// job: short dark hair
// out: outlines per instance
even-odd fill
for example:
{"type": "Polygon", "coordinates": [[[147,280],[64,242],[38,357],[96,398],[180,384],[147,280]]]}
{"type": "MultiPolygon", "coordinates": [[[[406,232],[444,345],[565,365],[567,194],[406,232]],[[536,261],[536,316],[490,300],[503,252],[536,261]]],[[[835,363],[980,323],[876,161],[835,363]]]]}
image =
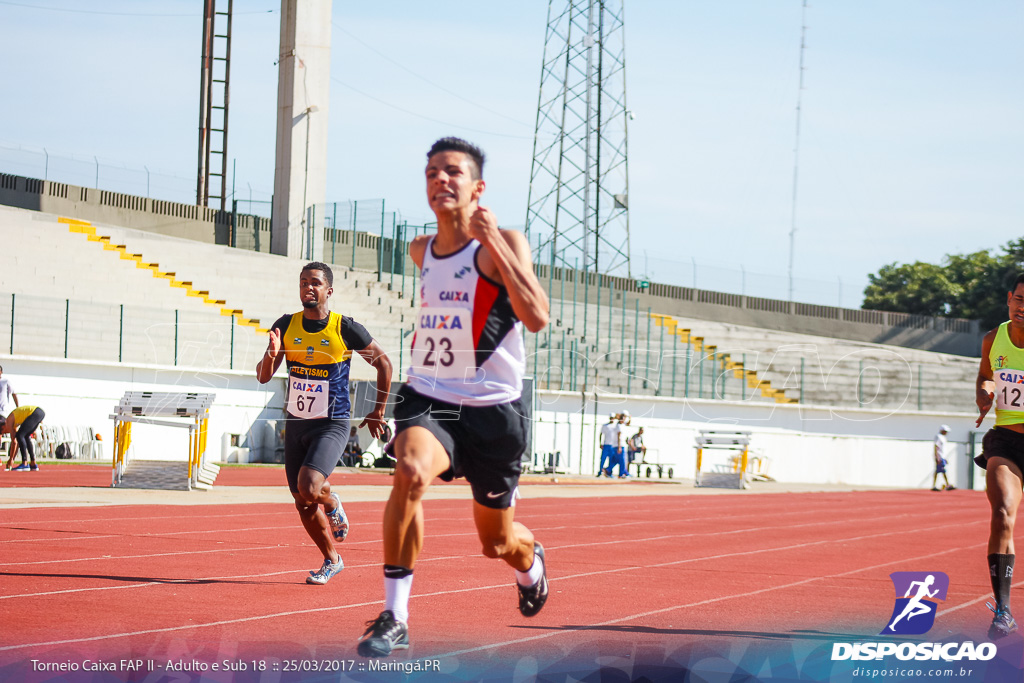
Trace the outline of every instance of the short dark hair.
{"type": "Polygon", "coordinates": [[[482,179],[485,156],[481,149],[475,145],[463,139],[455,137],[445,137],[436,141],[427,153],[428,160],[435,154],[446,151],[454,151],[461,152],[467,155],[472,162],[473,170],[472,180],[482,179]]]}
{"type": "Polygon", "coordinates": [[[1017,275],[1012,285],[1009,290],[1010,294],[1014,293],[1019,285],[1024,284],[1024,272],[1017,275]]]}
{"type": "Polygon", "coordinates": [[[327,264],[315,261],[305,265],[300,272],[300,277],[303,272],[311,270],[319,270],[323,272],[329,286],[333,287],[333,271],[327,264]]]}

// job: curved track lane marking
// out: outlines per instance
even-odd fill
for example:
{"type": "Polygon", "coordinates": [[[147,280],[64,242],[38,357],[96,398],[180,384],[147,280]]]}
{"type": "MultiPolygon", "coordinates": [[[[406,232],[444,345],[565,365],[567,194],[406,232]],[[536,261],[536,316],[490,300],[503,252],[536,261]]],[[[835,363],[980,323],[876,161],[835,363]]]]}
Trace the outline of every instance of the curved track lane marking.
{"type": "Polygon", "coordinates": [[[974,546],[964,546],[956,548],[948,549],[927,555],[893,561],[840,573],[804,579],[786,584],[761,589],[662,608],[602,622],[588,626],[568,629],[466,649],[430,656],[431,657],[442,658],[477,652],[544,639],[568,633],[578,633],[610,625],[617,624],[668,612],[711,604],[739,598],[743,598],[804,585],[824,580],[837,578],[896,564],[931,558],[950,553],[974,548],[974,546]]]}
{"type": "MultiPolygon", "coordinates": [[[[830,578],[845,576],[893,564],[931,557],[967,549],[974,546],[966,546],[946,550],[924,556],[899,560],[822,577],[815,577],[773,587],[664,608],[620,618],[578,629],[524,638],[441,655],[449,656],[551,637],[560,633],[588,630],[595,627],[618,623],[664,612],[760,594],[793,587],[830,578]]],[[[165,627],[137,631],[0,647],[0,651],[68,644],[187,630],[259,621],[298,615],[362,607],[381,604],[379,599],[374,601],[291,611],[194,624],[165,627]]],[[[916,532],[921,529],[910,529],[839,539],[830,539],[807,543],[782,546],[653,564],[624,567],[550,578],[550,582],[567,580],[590,576],[680,565],[688,563],[804,548],[827,543],[850,542],[916,532]]],[[[509,583],[439,591],[412,596],[416,598],[433,597],[495,589],[507,590],[509,583]]],[[[947,526],[961,527],[988,524],[988,520],[947,526]]]]}

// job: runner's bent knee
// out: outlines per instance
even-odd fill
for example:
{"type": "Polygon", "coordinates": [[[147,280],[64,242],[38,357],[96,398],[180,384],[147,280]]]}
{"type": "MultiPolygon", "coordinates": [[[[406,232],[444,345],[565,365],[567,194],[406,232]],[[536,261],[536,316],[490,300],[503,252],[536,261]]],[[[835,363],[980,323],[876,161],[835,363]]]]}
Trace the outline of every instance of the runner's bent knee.
{"type": "Polygon", "coordinates": [[[404,432],[399,435],[396,447],[395,486],[409,493],[411,497],[420,497],[435,477],[447,468],[447,456],[438,461],[439,453],[444,453],[442,446],[431,436],[417,435],[404,432]]]}
{"type": "Polygon", "coordinates": [[[513,554],[517,544],[510,542],[509,536],[493,537],[481,537],[482,550],[482,554],[486,557],[494,559],[513,554]]]}
{"type": "Polygon", "coordinates": [[[318,509],[318,505],[314,502],[307,501],[301,498],[299,494],[295,493],[293,494],[294,500],[294,506],[301,516],[307,516],[314,515],[318,509]]]}
{"type": "Polygon", "coordinates": [[[431,470],[429,459],[415,456],[410,457],[408,450],[398,460],[395,470],[395,486],[407,491],[412,497],[420,497],[429,486],[434,476],[431,470]]]}
{"type": "Polygon", "coordinates": [[[314,505],[319,501],[326,479],[318,472],[304,467],[299,474],[296,492],[292,494],[298,503],[301,499],[305,504],[314,505]]]}

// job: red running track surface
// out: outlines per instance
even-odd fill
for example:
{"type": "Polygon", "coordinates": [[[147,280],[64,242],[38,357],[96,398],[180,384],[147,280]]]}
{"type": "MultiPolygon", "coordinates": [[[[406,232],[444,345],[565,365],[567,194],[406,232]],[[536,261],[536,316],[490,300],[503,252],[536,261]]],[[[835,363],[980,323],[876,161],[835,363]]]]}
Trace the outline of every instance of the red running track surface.
{"type": "MultiPolygon", "coordinates": [[[[684,666],[721,659],[729,666],[766,643],[829,649],[834,642],[877,636],[893,610],[893,571],[945,571],[951,588],[929,636],[984,641],[991,614],[983,605],[991,592],[984,559],[989,510],[983,493],[915,491],[696,496],[531,498],[528,490],[515,515],[546,545],[552,598],[535,619],[520,617],[510,568],[480,555],[468,500],[429,500],[425,506],[426,540],[416,569],[410,611],[411,650],[396,653],[393,662],[437,661],[447,679],[531,680],[532,675],[566,666],[613,667],[630,674],[641,662],[678,681],[684,666]]],[[[354,652],[363,624],[382,609],[381,503],[347,503],[353,530],[341,549],[347,568],[324,587],[305,585],[304,576],[322,562],[289,504],[7,509],[0,524],[0,680],[59,680],[55,674],[32,671],[31,659],[46,662],[130,659],[211,663],[263,661],[268,667],[319,666],[324,659],[366,665],[354,652]]],[[[999,644],[1006,657],[1018,657],[1022,639],[1015,634],[999,644]]],[[[274,680],[312,680],[309,673],[278,671],[274,680]]],[[[167,680],[121,671],[109,680],[167,680]]],[[[251,680],[223,673],[205,680],[251,680]]]]}
{"type": "MultiPolygon", "coordinates": [[[[0,471],[0,489],[8,487],[110,487],[112,475],[111,465],[107,463],[59,462],[41,462],[39,471],[0,471]]],[[[283,465],[253,465],[233,466],[220,466],[216,486],[287,486],[283,465]]],[[[392,475],[383,469],[336,468],[331,475],[331,483],[338,485],[390,486],[393,480],[392,475]]],[[[551,477],[525,475],[522,480],[538,484],[552,484],[551,477]]],[[[439,486],[445,485],[466,486],[465,480],[459,479],[448,483],[438,479],[432,485],[439,486]]]]}
{"type": "MultiPolygon", "coordinates": [[[[110,487],[112,475],[111,463],[53,462],[40,462],[38,471],[0,471],[0,488],[31,487],[110,487]]],[[[217,486],[286,486],[283,465],[262,465],[258,466],[221,466],[216,482],[217,486]]],[[[332,474],[331,481],[338,484],[375,485],[390,486],[393,477],[385,471],[338,468],[332,474]]]]}

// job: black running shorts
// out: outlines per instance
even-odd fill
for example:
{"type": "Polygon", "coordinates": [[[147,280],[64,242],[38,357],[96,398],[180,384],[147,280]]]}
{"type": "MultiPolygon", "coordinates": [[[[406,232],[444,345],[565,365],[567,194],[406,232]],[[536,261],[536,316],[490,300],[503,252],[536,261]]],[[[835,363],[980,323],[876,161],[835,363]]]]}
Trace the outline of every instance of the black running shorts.
{"type": "Polygon", "coordinates": [[[309,467],[328,477],[337,465],[349,438],[349,420],[325,418],[319,419],[300,419],[289,416],[286,420],[284,451],[285,470],[290,491],[296,494],[299,472],[302,467],[309,467]]]}
{"type": "Polygon", "coordinates": [[[451,460],[451,467],[439,476],[446,481],[462,476],[469,482],[475,501],[486,508],[506,509],[512,505],[522,468],[522,458],[527,446],[527,419],[520,400],[505,404],[481,407],[456,405],[425,397],[406,385],[399,392],[394,411],[396,426],[396,437],[406,429],[415,426],[426,428],[442,445],[451,460]]]}
{"type": "Polygon", "coordinates": [[[1014,463],[1024,473],[1024,434],[1012,430],[999,427],[994,427],[987,432],[983,438],[982,445],[982,453],[974,458],[976,463],[985,470],[988,459],[995,457],[1004,458],[1014,463]]]}

